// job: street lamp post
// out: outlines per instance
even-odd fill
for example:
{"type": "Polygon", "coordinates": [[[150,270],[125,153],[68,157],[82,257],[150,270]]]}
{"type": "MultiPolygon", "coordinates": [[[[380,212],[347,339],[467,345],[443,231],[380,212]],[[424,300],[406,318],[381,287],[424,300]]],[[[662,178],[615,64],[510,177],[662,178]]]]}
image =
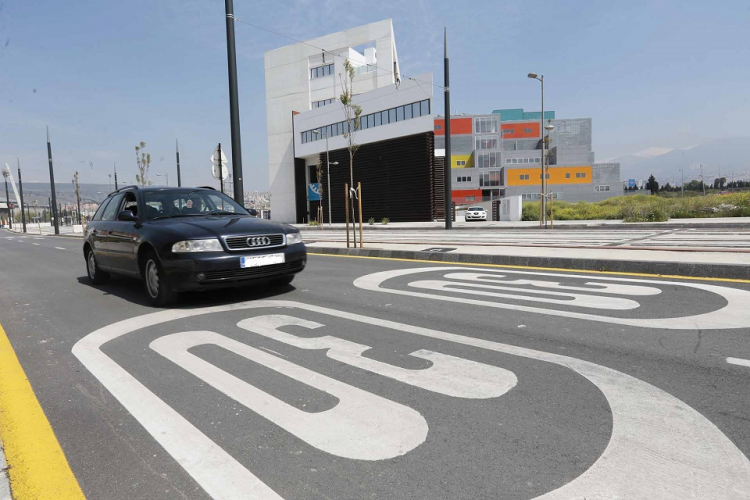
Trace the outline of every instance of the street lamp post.
{"type": "Polygon", "coordinates": [[[156,176],[159,177],[166,177],[166,184],[167,188],[169,186],[168,177],[168,173],[162,174],[158,174],[157,172],[156,176]]]}
{"type": "Polygon", "coordinates": [[[703,173],[703,164],[700,164],[700,169],[701,175],[700,173],[701,178],[701,182],[702,186],[703,196],[706,196],[705,185],[703,173]]]}
{"type": "MultiPolygon", "coordinates": [[[[330,165],[339,165],[339,162],[330,162],[329,156],[328,135],[328,130],[326,126],[325,131],[326,150],[327,178],[327,188],[328,208],[328,212],[329,228],[332,222],[331,217],[332,212],[331,209],[331,202],[330,179],[330,165]]],[[[312,132],[316,135],[319,135],[319,130],[315,130],[312,132]]]]}
{"type": "Polygon", "coordinates": [[[542,160],[541,171],[542,169],[541,182],[541,189],[540,202],[541,206],[540,223],[540,228],[547,228],[546,211],[546,185],[545,158],[544,127],[544,75],[538,75],[535,73],[529,73],[527,77],[541,82],[541,108],[540,131],[542,138],[541,144],[542,160]]]}

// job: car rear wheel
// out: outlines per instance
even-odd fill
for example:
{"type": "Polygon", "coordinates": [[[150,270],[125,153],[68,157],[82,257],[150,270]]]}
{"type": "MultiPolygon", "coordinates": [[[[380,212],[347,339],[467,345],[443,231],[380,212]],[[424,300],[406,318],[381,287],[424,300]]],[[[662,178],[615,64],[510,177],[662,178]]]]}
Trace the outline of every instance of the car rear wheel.
{"type": "Polygon", "coordinates": [[[90,282],[94,285],[100,285],[106,283],[109,279],[110,275],[99,268],[93,251],[89,250],[86,255],[87,269],[87,274],[90,282]]]}
{"type": "Polygon", "coordinates": [[[147,294],[154,306],[161,307],[169,305],[175,302],[177,298],[177,294],[168,286],[163,269],[155,253],[149,252],[144,259],[143,276],[147,294]]]}

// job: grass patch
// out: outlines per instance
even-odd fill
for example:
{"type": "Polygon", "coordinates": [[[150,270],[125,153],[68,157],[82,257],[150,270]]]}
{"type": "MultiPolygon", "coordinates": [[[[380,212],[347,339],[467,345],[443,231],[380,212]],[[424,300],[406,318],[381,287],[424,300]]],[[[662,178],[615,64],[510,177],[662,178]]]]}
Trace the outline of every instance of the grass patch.
{"type": "MultiPolygon", "coordinates": [[[[554,220],[622,220],[626,222],[659,222],[671,219],[687,218],[740,217],[750,216],[750,192],[737,192],[732,194],[684,197],[639,195],[616,197],[604,201],[592,203],[581,201],[573,203],[555,200],[553,204],[554,220]]],[[[522,220],[533,221],[539,220],[540,202],[527,202],[523,204],[522,220]]],[[[548,205],[548,216],[552,215],[548,205]]]]}

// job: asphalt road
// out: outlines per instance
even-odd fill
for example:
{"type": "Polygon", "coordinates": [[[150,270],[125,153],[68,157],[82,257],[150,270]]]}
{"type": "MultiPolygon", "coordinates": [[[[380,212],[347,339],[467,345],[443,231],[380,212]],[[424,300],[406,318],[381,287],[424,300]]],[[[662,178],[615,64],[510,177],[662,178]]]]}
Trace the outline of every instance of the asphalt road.
{"type": "Polygon", "coordinates": [[[306,270],[288,287],[270,289],[263,287],[184,296],[179,308],[161,311],[147,305],[139,283],[121,278],[99,288],[87,284],[80,239],[20,237],[0,231],[0,320],[85,495],[91,499],[251,498],[266,499],[553,499],[590,498],[750,499],[750,367],[737,364],[750,359],[750,284],[649,278],[339,257],[311,256],[306,270]]]}

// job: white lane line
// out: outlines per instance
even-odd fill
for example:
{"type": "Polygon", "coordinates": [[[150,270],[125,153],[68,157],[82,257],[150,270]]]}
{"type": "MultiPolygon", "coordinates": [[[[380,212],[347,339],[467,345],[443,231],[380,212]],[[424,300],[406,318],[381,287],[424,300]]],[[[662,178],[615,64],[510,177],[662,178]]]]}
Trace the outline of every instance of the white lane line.
{"type": "Polygon", "coordinates": [[[605,451],[587,471],[560,488],[536,498],[547,500],[568,500],[572,498],[610,498],[645,499],[656,498],[674,500],[697,498],[704,500],[746,500],[750,485],[750,463],[740,450],[709,420],[681,400],[641,380],[609,368],[579,359],[355,314],[291,301],[262,300],[196,309],[167,310],[127,319],[92,332],[76,343],[72,351],[79,360],[214,499],[252,498],[261,500],[282,498],[184,417],[153,393],[101,350],[103,344],[154,325],[205,314],[261,308],[282,308],[299,309],[421,336],[549,363],[568,368],[580,374],[601,390],[610,405],[613,424],[611,438],[605,451]]]}
{"type": "Polygon", "coordinates": [[[65,248],[61,247],[55,247],[55,249],[61,250],[65,250],[65,248]]]}
{"type": "Polygon", "coordinates": [[[729,357],[725,359],[728,363],[741,366],[750,367],[750,360],[749,360],[738,358],[729,357]]]}
{"type": "Polygon", "coordinates": [[[41,246],[37,243],[33,243],[34,246],[41,246]]]}

